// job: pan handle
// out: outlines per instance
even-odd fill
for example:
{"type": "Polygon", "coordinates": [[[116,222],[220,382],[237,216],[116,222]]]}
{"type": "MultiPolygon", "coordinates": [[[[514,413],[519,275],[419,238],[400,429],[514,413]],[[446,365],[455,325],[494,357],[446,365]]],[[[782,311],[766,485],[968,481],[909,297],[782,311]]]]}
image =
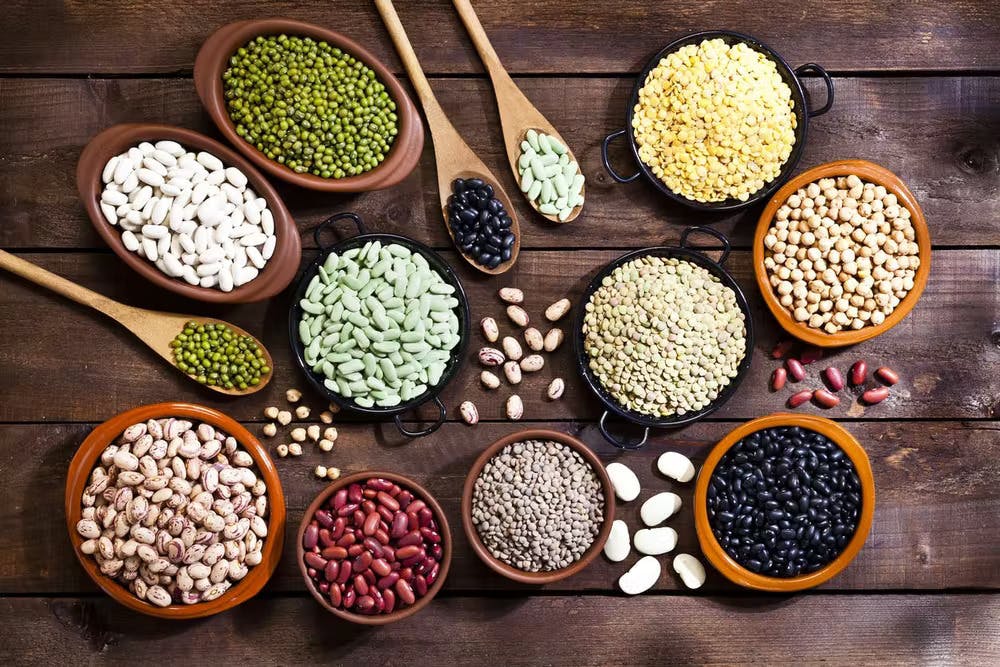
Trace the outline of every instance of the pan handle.
{"type": "Polygon", "coordinates": [[[831,77],[823,67],[814,63],[807,63],[797,67],[794,71],[797,78],[801,78],[804,73],[811,71],[817,74],[823,78],[827,92],[827,97],[825,105],[816,110],[806,110],[810,118],[822,115],[829,111],[834,101],[834,84],[831,77]]]}
{"type": "Polygon", "coordinates": [[[608,150],[610,142],[614,139],[625,134],[627,131],[627,128],[612,133],[605,137],[602,144],[602,151],[601,153],[603,166],[612,178],[619,183],[628,183],[637,179],[641,174],[641,169],[631,176],[625,177],[618,174],[611,166],[608,155],[608,150]]]}
{"type": "Polygon", "coordinates": [[[316,227],[313,231],[314,240],[321,251],[326,252],[330,250],[335,244],[325,245],[320,240],[323,232],[337,222],[344,219],[350,219],[355,223],[359,235],[366,235],[368,232],[361,219],[358,215],[352,212],[344,212],[330,216],[316,227]]]}
{"type": "Polygon", "coordinates": [[[609,411],[605,410],[599,421],[599,428],[604,438],[613,445],[619,448],[627,450],[635,450],[640,448],[645,445],[648,439],[650,428],[645,426],[642,438],[637,442],[630,442],[618,440],[610,434],[606,427],[605,421],[609,415],[609,411]]]}
{"type": "Polygon", "coordinates": [[[704,226],[696,226],[685,229],[681,236],[680,245],[681,248],[700,251],[700,249],[688,244],[688,237],[693,233],[698,232],[707,234],[714,237],[723,244],[723,251],[718,263],[720,265],[724,264],[731,252],[731,244],[725,235],[718,231],[712,228],[704,226]]]}
{"type": "Polygon", "coordinates": [[[399,414],[394,415],[393,419],[399,431],[404,435],[411,438],[416,438],[425,436],[430,434],[437,430],[442,424],[446,417],[446,409],[440,398],[435,396],[433,400],[438,407],[439,415],[435,422],[425,429],[413,431],[407,430],[403,425],[399,414]]]}

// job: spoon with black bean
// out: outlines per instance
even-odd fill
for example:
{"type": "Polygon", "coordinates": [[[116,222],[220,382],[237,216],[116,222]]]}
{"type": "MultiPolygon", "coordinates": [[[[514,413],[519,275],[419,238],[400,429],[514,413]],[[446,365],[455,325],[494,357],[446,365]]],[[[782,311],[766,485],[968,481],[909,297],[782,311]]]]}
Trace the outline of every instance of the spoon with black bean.
{"type": "Polygon", "coordinates": [[[464,258],[474,267],[487,274],[496,275],[508,271],[519,256],[520,241],[519,225],[509,199],[497,179],[461,137],[440,106],[423,72],[391,0],[376,0],[376,5],[422,104],[434,145],[441,208],[448,232],[464,258]]]}

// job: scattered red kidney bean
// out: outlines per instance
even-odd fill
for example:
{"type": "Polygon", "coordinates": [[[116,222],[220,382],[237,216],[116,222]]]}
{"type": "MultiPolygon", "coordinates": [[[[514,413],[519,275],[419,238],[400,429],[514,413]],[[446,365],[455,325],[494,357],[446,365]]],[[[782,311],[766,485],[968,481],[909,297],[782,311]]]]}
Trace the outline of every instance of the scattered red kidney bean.
{"type": "Polygon", "coordinates": [[[808,365],[817,361],[823,357],[823,352],[821,348],[810,346],[805,348],[799,356],[799,361],[804,365],[808,365]]]}
{"type": "Polygon", "coordinates": [[[771,357],[774,359],[784,359],[795,343],[793,340],[786,340],[782,341],[779,341],[771,351],[771,357]]]}
{"type": "Polygon", "coordinates": [[[331,606],[367,615],[386,614],[412,604],[427,593],[438,577],[443,552],[439,527],[434,514],[424,501],[414,497],[413,493],[387,480],[373,478],[337,491],[313,517],[303,536],[304,559],[308,574],[317,590],[327,598],[331,606]]]}
{"type": "Polygon", "coordinates": [[[788,407],[792,408],[796,408],[803,404],[804,404],[811,400],[813,393],[811,390],[803,390],[792,395],[787,402],[788,407]]]}
{"type": "Polygon", "coordinates": [[[823,373],[824,377],[830,389],[834,392],[840,392],[845,386],[844,378],[838,368],[834,367],[827,367],[823,373]]]}
{"type": "Polygon", "coordinates": [[[864,392],[861,397],[862,401],[870,405],[873,405],[881,402],[887,398],[889,394],[889,387],[881,387],[875,388],[864,392]]]}
{"type": "Polygon", "coordinates": [[[796,359],[789,358],[785,360],[785,365],[790,376],[795,382],[801,381],[805,378],[806,372],[801,362],[796,359]]]}
{"type": "Polygon", "coordinates": [[[772,375],[771,382],[771,387],[772,391],[779,391],[785,386],[787,378],[787,371],[783,368],[776,368],[772,375]]]}
{"type": "Polygon", "coordinates": [[[813,392],[813,400],[819,405],[825,409],[828,409],[834,407],[840,403],[840,398],[829,391],[825,389],[818,389],[813,392]]]}
{"type": "Polygon", "coordinates": [[[890,386],[897,384],[899,381],[899,377],[897,373],[890,368],[886,367],[880,367],[875,372],[875,376],[883,383],[890,386]]]}
{"type": "Polygon", "coordinates": [[[863,385],[867,377],[867,365],[863,360],[859,360],[852,365],[850,372],[850,381],[853,386],[859,386],[863,385]]]}

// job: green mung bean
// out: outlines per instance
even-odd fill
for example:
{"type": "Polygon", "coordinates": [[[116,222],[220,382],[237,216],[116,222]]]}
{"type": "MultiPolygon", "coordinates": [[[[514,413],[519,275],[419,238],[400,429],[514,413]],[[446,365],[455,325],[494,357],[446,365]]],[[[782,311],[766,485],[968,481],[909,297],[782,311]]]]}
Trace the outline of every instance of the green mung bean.
{"type": "Polygon", "coordinates": [[[271,372],[264,352],[252,337],[239,334],[223,323],[201,323],[190,320],[171,343],[176,364],[179,369],[196,379],[199,383],[226,389],[245,390],[249,387],[259,385],[263,376],[271,372]]]}

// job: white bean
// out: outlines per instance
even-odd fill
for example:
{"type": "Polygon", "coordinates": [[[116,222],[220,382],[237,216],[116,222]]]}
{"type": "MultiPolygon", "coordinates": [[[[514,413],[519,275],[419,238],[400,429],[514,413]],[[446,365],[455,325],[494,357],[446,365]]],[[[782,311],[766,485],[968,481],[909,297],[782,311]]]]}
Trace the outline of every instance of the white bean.
{"type": "Polygon", "coordinates": [[[661,575],[661,566],[658,560],[652,556],[645,556],[640,559],[625,573],[619,579],[619,586],[623,592],[629,595],[637,595],[653,587],[661,575]]]}
{"type": "Polygon", "coordinates": [[[606,465],[606,471],[611,481],[617,496],[623,501],[628,502],[635,499],[639,494],[641,489],[639,481],[637,477],[633,471],[623,464],[618,462],[614,462],[606,465]]]}
{"type": "Polygon", "coordinates": [[[678,536],[676,530],[670,527],[641,529],[636,532],[633,539],[636,549],[641,553],[649,555],[659,555],[670,552],[676,547],[678,536]]]}
{"type": "Polygon", "coordinates": [[[648,526],[657,526],[677,512],[681,506],[681,500],[678,495],[670,492],[663,492],[654,495],[645,501],[640,510],[640,516],[643,522],[648,526]]]}
{"type": "Polygon", "coordinates": [[[695,469],[691,461],[685,456],[677,452],[666,452],[658,458],[657,465],[658,470],[663,474],[679,482],[688,482],[695,476],[695,469]]]}
{"type": "Polygon", "coordinates": [[[698,559],[691,555],[684,553],[680,553],[675,556],[673,560],[673,569],[679,575],[686,586],[691,589],[698,589],[703,585],[706,579],[706,573],[703,565],[698,559]]]}
{"type": "Polygon", "coordinates": [[[615,520],[612,524],[608,539],[604,547],[604,553],[607,558],[614,562],[620,562],[626,559],[630,552],[630,540],[628,527],[625,521],[621,520],[615,520]]]}

